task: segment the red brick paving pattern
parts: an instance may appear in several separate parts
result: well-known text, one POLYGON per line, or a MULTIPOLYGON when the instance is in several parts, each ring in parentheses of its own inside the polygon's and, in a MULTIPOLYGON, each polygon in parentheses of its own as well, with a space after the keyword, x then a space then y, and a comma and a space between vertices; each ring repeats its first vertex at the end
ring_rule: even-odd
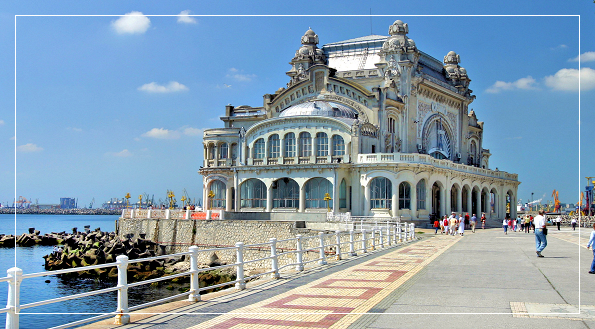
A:
POLYGON ((191 329, 272 328, 346 328, 378 303, 461 238, 439 236, 414 243, 402 249, 398 249, 390 253, 320 279, 302 287, 291 290, 277 296, 231 312, 192 327, 191 329))

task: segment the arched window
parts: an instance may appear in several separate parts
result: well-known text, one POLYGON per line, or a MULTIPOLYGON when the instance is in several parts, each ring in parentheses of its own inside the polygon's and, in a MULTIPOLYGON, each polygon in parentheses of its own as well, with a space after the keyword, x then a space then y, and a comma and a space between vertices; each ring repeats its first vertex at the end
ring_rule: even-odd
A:
POLYGON ((394 118, 390 117, 388 119, 388 132, 391 133, 395 133, 396 129, 396 122, 394 118))
POLYGON ((219 154, 219 159, 227 159, 228 157, 228 144, 226 143, 222 143, 221 145, 220 143, 219 154))
POLYGON ((452 154, 451 147, 450 136, 442 122, 442 118, 438 117, 439 118, 429 121, 424 129, 423 140, 423 144, 428 154, 438 159, 450 159, 452 154))
POLYGON ((416 187, 417 207, 418 210, 425 210, 426 208, 426 183, 424 178, 417 183, 416 187))
MULTIPOLYGON (((327 179, 318 177, 309 180, 305 186, 306 208, 327 208, 327 203, 324 199, 327 192, 332 198, 332 185, 327 179)), ((329 207, 333 205, 329 203, 329 207)))
POLYGON ((346 199, 347 191, 345 179, 344 178, 341 182, 339 190, 339 207, 342 208, 347 208, 347 204, 346 199))
POLYGON ((213 144, 209 144, 208 149, 208 154, 209 152, 208 158, 211 159, 215 159, 215 148, 213 144))
POLYGON ((219 180, 215 180, 211 183, 210 187, 210 191, 214 192, 214 196, 210 199, 210 208, 213 209, 224 209, 226 204, 225 193, 226 195, 226 190, 225 183, 219 180))
POLYGON ((469 155, 470 159, 470 165, 474 165, 476 164, 477 154, 477 148, 476 143, 473 139, 471 142, 469 155))
POLYGON ((253 150, 253 158, 256 159, 263 159, 265 155, 265 144, 264 139, 260 138, 254 143, 253 150))
POLYGON ((490 212, 492 213, 496 213, 496 202, 497 202, 496 198, 496 194, 494 192, 490 192, 490 212))
POLYGON ((341 156, 345 154, 345 146, 343 138, 339 135, 334 135, 332 136, 333 150, 333 156, 341 156))
POLYGON ((384 177, 378 177, 373 179, 370 183, 370 195, 371 209, 391 209, 392 203, 392 184, 390 180, 384 177))
POLYGON ((317 154, 315 155, 320 156, 328 156, 328 147, 329 149, 327 133, 322 132, 320 132, 316 134, 317 154))
POLYGON ((296 155, 296 143, 295 134, 293 133, 287 133, 284 137, 284 147, 285 145, 284 153, 283 157, 295 157, 296 155))
POLYGON ((306 132, 302 132, 299 136, 299 156, 302 157, 308 157, 312 155, 312 146, 311 137, 310 133, 306 132))
POLYGON ((408 182, 401 182, 399 185, 399 209, 409 209, 411 208, 410 204, 411 200, 410 185, 408 182))
POLYGON ((280 144, 279 135, 275 134, 269 137, 269 157, 274 158, 276 158, 280 157, 280 144))
POLYGON ((299 187, 297 183, 292 179, 285 177, 274 182, 272 187, 273 193, 273 208, 299 208, 299 187))
POLYGON ((267 189, 264 183, 257 179, 250 179, 241 184, 240 197, 240 207, 245 208, 266 208, 266 197, 267 189))

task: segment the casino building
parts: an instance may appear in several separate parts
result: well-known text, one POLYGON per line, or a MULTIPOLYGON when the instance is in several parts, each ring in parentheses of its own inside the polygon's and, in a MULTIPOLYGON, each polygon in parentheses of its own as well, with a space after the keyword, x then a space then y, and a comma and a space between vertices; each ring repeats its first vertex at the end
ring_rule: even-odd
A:
POLYGON ((324 45, 320 49, 318 36, 310 28, 301 38, 301 46, 290 61, 289 83, 272 94, 265 94, 262 107, 225 106, 224 127, 204 131, 204 163, 199 172, 203 176, 204 204, 211 209, 221 209, 238 212, 328 212, 349 212, 355 216, 399 217, 405 220, 429 220, 433 214, 439 216, 452 212, 485 213, 488 218, 499 219, 507 215, 516 216, 518 175, 491 169, 489 165, 490 151, 483 146, 483 124, 469 106, 475 98, 469 86, 471 81, 465 69, 460 66, 460 56, 453 51, 447 52, 442 62, 419 50, 408 34, 408 25, 397 19, 389 28, 389 36, 372 35, 324 45))

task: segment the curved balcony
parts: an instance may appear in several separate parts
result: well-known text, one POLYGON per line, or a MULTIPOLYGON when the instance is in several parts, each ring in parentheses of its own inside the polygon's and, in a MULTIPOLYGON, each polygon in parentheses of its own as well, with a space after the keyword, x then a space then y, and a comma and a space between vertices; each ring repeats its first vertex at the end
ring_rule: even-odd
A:
POLYGON ((426 164, 441 168, 450 169, 468 173, 476 174, 484 176, 504 179, 509 180, 518 181, 518 174, 512 174, 506 172, 480 168, 463 164, 454 163, 450 160, 438 159, 426 154, 408 153, 376 153, 374 154, 359 154, 357 160, 358 164, 394 163, 413 163, 426 164))

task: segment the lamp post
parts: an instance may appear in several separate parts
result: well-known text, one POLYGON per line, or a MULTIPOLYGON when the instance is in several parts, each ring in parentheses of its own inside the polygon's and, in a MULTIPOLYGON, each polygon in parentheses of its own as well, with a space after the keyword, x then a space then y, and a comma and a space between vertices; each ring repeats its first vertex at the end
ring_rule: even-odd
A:
POLYGON ((138 199, 139 197, 139 209, 142 209, 142 197, 144 196, 140 195, 139 195, 138 199))
POLYGON ((532 192, 531 195, 530 209, 531 211, 533 210, 533 206, 532 201, 533 203, 533 198, 534 192, 532 192))
POLYGON ((328 212, 330 212, 330 203, 329 203, 332 199, 329 193, 325 193, 324 199, 327 203, 328 212))

